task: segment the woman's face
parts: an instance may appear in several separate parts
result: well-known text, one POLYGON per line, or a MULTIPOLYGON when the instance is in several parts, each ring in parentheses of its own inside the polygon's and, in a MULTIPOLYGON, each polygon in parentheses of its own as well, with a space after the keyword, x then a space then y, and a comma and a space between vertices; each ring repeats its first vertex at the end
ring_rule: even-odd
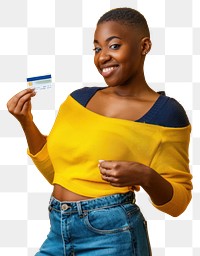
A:
POLYGON ((101 23, 97 27, 94 36, 94 52, 95 50, 94 62, 99 72, 103 77, 108 86, 127 85, 131 84, 135 79, 138 75, 143 74, 143 70, 144 54, 142 54, 142 49, 141 42, 142 38, 138 35, 137 30, 130 26, 126 26, 114 21, 109 21, 101 23))

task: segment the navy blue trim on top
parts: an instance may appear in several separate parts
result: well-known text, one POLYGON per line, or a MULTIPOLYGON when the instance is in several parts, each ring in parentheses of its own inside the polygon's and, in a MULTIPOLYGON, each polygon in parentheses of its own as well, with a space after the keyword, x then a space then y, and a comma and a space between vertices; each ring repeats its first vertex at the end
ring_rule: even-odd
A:
POLYGON ((37 80, 50 79, 51 77, 51 75, 43 75, 45 76, 40 76, 27 78, 27 82, 36 81, 37 80))
POLYGON ((97 91, 106 88, 104 87, 82 87, 84 88, 78 89, 76 90, 71 93, 71 96, 81 104, 82 106, 86 107, 86 106, 89 101, 94 95, 97 91))
MULTIPOLYGON (((173 127, 177 128, 184 127, 190 124, 186 113, 184 109, 180 103, 179 103, 174 99, 167 96, 166 97, 164 92, 157 92, 161 95, 159 97, 152 107, 144 116, 134 122, 139 122, 151 124, 158 125, 166 127, 173 127)), ((106 88, 104 87, 86 87, 76 90, 70 94, 73 98, 83 106, 86 107, 87 104, 97 91, 106 88)))

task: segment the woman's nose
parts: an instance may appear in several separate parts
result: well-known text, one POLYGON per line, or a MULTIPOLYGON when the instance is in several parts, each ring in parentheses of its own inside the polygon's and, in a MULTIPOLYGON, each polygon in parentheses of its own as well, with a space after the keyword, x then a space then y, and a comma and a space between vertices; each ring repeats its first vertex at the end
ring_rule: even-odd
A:
POLYGON ((99 61, 101 64, 106 62, 110 60, 111 58, 111 57, 107 51, 103 50, 102 50, 99 56, 99 61))

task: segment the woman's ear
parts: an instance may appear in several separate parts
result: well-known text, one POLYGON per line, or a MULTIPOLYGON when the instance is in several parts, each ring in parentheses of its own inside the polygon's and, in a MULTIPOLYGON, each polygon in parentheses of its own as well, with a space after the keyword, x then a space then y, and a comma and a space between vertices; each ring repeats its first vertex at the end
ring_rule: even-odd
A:
POLYGON ((142 55, 146 55, 151 49, 152 44, 150 38, 148 37, 144 37, 141 41, 141 53, 142 55))

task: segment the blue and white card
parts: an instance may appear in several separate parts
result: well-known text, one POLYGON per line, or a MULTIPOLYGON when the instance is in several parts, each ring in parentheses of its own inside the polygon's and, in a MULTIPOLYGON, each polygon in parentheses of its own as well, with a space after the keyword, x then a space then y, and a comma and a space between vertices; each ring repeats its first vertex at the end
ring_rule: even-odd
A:
POLYGON ((33 88, 37 91, 38 90, 44 90, 52 88, 52 81, 51 74, 46 75, 33 77, 31 77, 27 78, 27 82, 28 88, 33 88))

